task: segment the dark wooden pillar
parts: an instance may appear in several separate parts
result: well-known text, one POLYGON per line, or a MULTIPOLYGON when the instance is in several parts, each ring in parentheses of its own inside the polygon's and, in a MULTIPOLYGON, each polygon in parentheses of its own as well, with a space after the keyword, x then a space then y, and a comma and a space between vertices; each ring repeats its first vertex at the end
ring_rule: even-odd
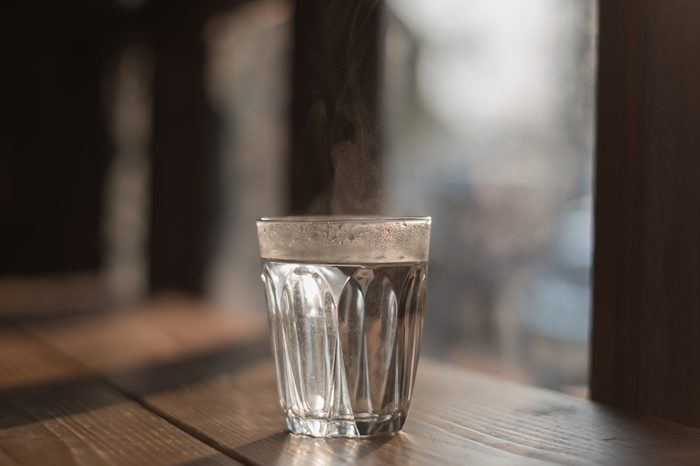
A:
POLYGON ((214 189, 213 116, 207 104, 205 92, 205 53, 202 28, 205 17, 197 2, 154 2, 150 12, 153 30, 153 43, 156 63, 154 86, 151 233, 150 248, 150 284, 152 290, 175 289, 197 293, 201 292, 208 258, 214 208, 214 189))
POLYGON ((362 0, 349 2, 344 0, 297 0, 295 10, 290 170, 291 182, 291 208, 297 213, 370 213, 378 211, 381 193, 381 166, 379 158, 379 99, 382 3, 377 0, 362 0))
POLYGON ((212 247, 212 238, 217 219, 216 156, 215 152, 217 120, 207 101, 206 88, 206 47, 203 28, 213 15, 229 13, 249 0, 152 0, 146 7, 146 25, 151 31, 156 63, 154 86, 152 203, 150 253, 150 290, 176 289, 201 294, 212 247))
POLYGON ((2 71, 0 78, 0 274, 17 275, 96 271, 102 266, 101 235, 103 181, 110 158, 111 147, 102 100, 102 75, 109 58, 108 49, 110 23, 121 13, 108 1, 81 2, 70 0, 63 2, 36 1, 4 3, 0 19, 0 48, 2 52, 2 71))
POLYGON ((594 281, 594 309, 592 338, 591 395, 593 399, 642 413, 700 426, 700 57, 700 3, 690 0, 600 1, 600 39, 597 128, 594 281))

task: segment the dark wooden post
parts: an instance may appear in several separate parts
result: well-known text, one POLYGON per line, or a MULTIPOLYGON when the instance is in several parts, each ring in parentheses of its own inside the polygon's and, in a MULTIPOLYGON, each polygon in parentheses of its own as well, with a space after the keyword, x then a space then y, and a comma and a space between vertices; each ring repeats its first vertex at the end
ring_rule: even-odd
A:
POLYGON ((379 123, 378 100, 379 95, 382 3, 378 0, 363 0, 350 2, 343 0, 298 0, 295 7, 291 140, 290 174, 291 180, 291 208, 298 213, 371 213, 379 210, 381 191, 381 166, 379 162, 379 123))
POLYGON ((591 395, 593 399, 642 413, 700 426, 700 57, 700 3, 690 0, 600 1, 600 38, 597 127, 594 286, 594 305, 591 372, 591 395))
POLYGON ((150 277, 150 290, 176 289, 200 294, 203 290, 216 219, 217 196, 216 183, 216 155, 214 151, 216 119, 207 102, 205 82, 206 52, 202 28, 213 15, 228 11, 247 2, 247 0, 154 0, 146 6, 146 26, 152 29, 155 55, 153 154, 150 277))
POLYGON ((0 80, 1 107, 0 112, 0 275, 37 274, 97 271, 102 265, 100 234, 102 215, 102 184, 109 160, 109 137, 101 101, 101 76, 106 60, 109 24, 119 12, 107 1, 83 2, 52 2, 38 1, 4 3, 1 18, 3 70, 0 80))
POLYGON ((202 38, 203 23, 207 16, 198 2, 154 2, 150 12, 153 24, 156 65, 154 85, 154 106, 151 238, 150 245, 150 284, 152 290, 176 289, 197 293, 202 292, 211 238, 214 207, 214 156, 212 142, 214 134, 212 130, 213 116, 207 104, 205 90, 205 45, 202 38))

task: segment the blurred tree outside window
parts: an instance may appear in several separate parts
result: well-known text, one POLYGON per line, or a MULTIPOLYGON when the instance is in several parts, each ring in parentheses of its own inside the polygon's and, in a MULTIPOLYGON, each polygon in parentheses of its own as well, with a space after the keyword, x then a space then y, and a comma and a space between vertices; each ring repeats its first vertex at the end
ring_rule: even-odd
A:
POLYGON ((455 0, 394 0, 388 1, 385 84, 386 181, 394 213, 427 213, 434 216, 424 343, 425 352, 531 383, 566 390, 585 385, 589 323, 589 275, 591 251, 591 181, 595 64, 595 1, 570 2, 559 0, 497 0, 486 2, 455 0))

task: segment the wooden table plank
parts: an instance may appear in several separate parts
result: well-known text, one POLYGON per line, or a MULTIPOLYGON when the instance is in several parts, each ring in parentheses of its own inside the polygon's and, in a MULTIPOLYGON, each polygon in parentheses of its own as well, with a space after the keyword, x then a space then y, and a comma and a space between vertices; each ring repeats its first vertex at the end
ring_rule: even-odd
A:
POLYGON ((398 436, 363 440, 347 440, 343 439, 321 440, 289 435, 283 432, 283 421, 276 392, 271 364, 266 361, 234 374, 223 375, 185 387, 147 396, 147 404, 213 440, 225 451, 235 452, 249 459, 256 464, 297 464, 301 465, 350 464, 463 464, 468 461, 477 464, 536 464, 523 456, 488 446, 460 435, 453 435, 433 423, 410 418, 404 433, 398 436))
POLYGON ((592 402, 556 392, 511 383, 471 372, 455 370, 449 366, 427 361, 421 368, 420 381, 416 387, 415 415, 460 435, 475 438, 488 444, 514 452, 523 451, 526 456, 564 464, 594 463, 601 464, 700 464, 700 429, 648 418, 630 415, 592 402))
POLYGON ((37 336, 50 340, 51 345, 67 354, 78 355, 78 360, 85 366, 98 369, 101 373, 110 372, 131 371, 137 368, 147 368, 155 364, 173 363, 228 346, 242 344, 261 338, 268 331, 264 314, 252 319, 248 313, 243 317, 236 317, 222 311, 215 311, 196 301, 174 296, 155 299, 140 307, 128 310, 82 316, 59 322, 50 321, 44 324, 27 324, 27 330, 37 336))
POLYGON ((466 464, 700 464, 700 430, 656 420, 631 416, 588 401, 553 392, 514 384, 446 366, 425 358, 420 364, 414 401, 404 432, 397 436, 366 440, 318 440, 292 436, 282 432, 283 423, 275 389, 272 365, 268 362, 266 337, 257 341, 259 325, 205 312, 189 314, 180 310, 179 324, 171 328, 157 323, 170 318, 165 310, 158 316, 143 317, 172 344, 167 350, 146 332, 131 332, 123 337, 101 338, 97 336, 119 331, 113 323, 94 320, 79 327, 52 325, 32 328, 37 335, 72 357, 103 373, 115 384, 142 400, 145 405, 220 450, 246 459, 253 464, 466 464), (191 353, 187 349, 193 342, 169 337, 170 333, 182 334, 195 326, 204 336, 210 331, 221 336, 208 346, 201 337, 191 353), (111 355, 123 351, 123 344, 140 348, 143 357, 129 360, 138 363, 132 370, 100 354, 111 355), (79 342, 81 334, 91 334, 90 352, 79 342))
POLYGON ((224 375, 190 386, 148 396, 149 404, 214 440, 224 448, 238 452, 260 464, 327 464, 331 462, 354 464, 361 458, 363 464, 413 463, 454 464, 527 464, 536 460, 556 464, 697 464, 700 457, 700 430, 655 420, 632 417, 574 397, 506 383, 475 374, 460 371, 426 360, 421 365, 413 406, 403 434, 393 438, 357 442, 344 440, 318 441, 281 434, 282 420, 273 381, 273 369, 269 363, 262 363, 236 374, 224 375))
POLYGON ((4 328, 0 332, 0 465, 146 465, 215 464, 240 464, 189 435, 120 393, 103 380, 73 363, 22 331, 4 328))

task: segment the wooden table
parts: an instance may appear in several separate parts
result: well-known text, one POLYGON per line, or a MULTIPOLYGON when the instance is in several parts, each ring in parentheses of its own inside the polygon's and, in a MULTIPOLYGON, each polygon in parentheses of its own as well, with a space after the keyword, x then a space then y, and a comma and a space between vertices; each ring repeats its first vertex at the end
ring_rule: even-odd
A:
POLYGON ((204 309, 199 304, 181 299, 165 299, 131 311, 104 312, 48 321, 4 322, 0 329, 0 465, 172 465, 247 464, 318 465, 327 464, 635 464, 700 464, 700 430, 654 419, 634 417, 591 402, 558 393, 514 384, 423 358, 420 363, 413 404, 403 433, 392 437, 357 440, 323 440, 293 436, 282 431, 283 422, 276 394, 263 316, 243 317, 204 309))

